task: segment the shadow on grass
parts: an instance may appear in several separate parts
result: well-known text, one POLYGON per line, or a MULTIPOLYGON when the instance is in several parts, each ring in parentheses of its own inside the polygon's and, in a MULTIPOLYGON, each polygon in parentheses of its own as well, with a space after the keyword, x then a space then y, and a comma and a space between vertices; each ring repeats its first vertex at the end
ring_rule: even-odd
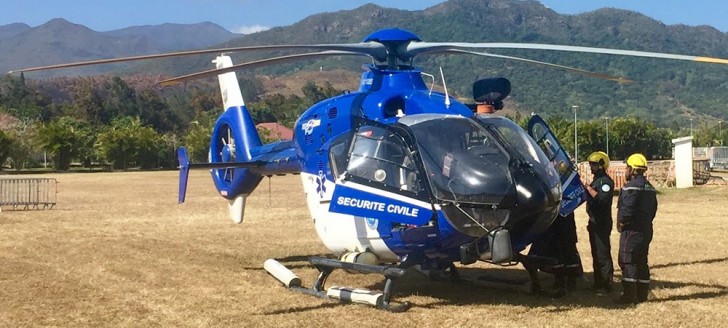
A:
MULTIPOLYGON (((292 256, 277 258, 273 258, 282 264, 290 270, 297 269, 312 269, 315 267, 308 261, 312 257, 328 257, 321 254, 311 254, 313 255, 292 256)), ((260 266, 252 267, 241 267, 241 269, 246 270, 264 270, 262 262, 260 266)))
MULTIPOLYGON (((612 292, 608 294, 597 294, 591 287, 592 273, 585 273, 586 281, 580 280, 576 289, 559 298, 552 297, 548 294, 534 295, 527 293, 530 281, 525 270, 521 272, 511 272, 513 283, 508 283, 506 279, 488 279, 494 281, 491 285, 477 286, 467 283, 457 283, 435 282, 423 277, 415 277, 421 279, 404 278, 395 287, 395 297, 401 300, 413 295, 426 295, 440 300, 426 304, 426 308, 453 305, 506 304, 534 307, 557 307, 553 311, 567 311, 571 309, 587 307, 595 307, 609 309, 619 309, 627 307, 613 302, 622 293, 620 284, 616 283, 612 292)), ((707 299, 722 297, 728 295, 728 286, 682 281, 656 280, 652 279, 652 291, 693 287, 701 290, 686 294, 668 296, 657 298, 653 294, 648 302, 658 302, 707 299)), ((500 269, 464 269, 460 268, 461 276, 482 275, 498 277, 501 273, 495 272, 500 269)), ((547 276, 542 281, 544 287, 549 286, 553 281, 552 277, 547 276)), ((702 263, 716 263, 724 260, 714 260, 698 261, 702 263)), ((374 289, 383 288, 381 283, 370 287, 374 289)), ((421 305, 414 302, 415 308, 421 305)))
POLYGON ((689 265, 706 264, 710 264, 724 262, 728 262, 728 257, 724 258, 706 259, 687 262, 679 262, 673 263, 657 264, 649 267, 652 269, 658 269, 689 265))
POLYGON ((325 302, 319 305, 315 306, 294 307, 267 312, 264 312, 263 315, 268 315, 289 314, 305 312, 313 310, 318 310, 338 307, 345 304, 335 300, 330 300, 332 301, 325 302))
MULTIPOLYGON (((614 284, 614 290, 608 294, 597 294, 591 287, 594 275, 590 272, 584 274, 584 278, 579 280, 576 290, 569 292, 565 296, 557 298, 548 293, 536 295, 529 294, 530 279, 526 270, 511 270, 500 268, 477 268, 459 267, 458 271, 461 277, 470 282, 449 282, 435 281, 414 270, 409 270, 405 276, 395 281, 392 302, 396 304, 408 301, 416 308, 437 308, 445 306, 502 305, 524 306, 538 308, 545 308, 549 312, 564 312, 586 307, 610 309, 621 309, 630 307, 613 302, 621 294, 621 287, 618 282, 614 284), (421 296, 436 299, 428 301, 420 301, 412 299, 421 296), (488 279, 477 279, 484 276, 488 279), (472 281, 478 281, 477 286, 472 281)), ((687 294, 665 296, 657 298, 652 294, 648 303, 719 298, 728 295, 728 286, 685 281, 660 280, 652 278, 652 291, 667 290, 686 288, 701 289, 687 294)), ((363 275, 351 275, 336 269, 332 274, 340 277, 345 276, 352 287, 361 287, 380 292, 384 287, 384 278, 372 284, 372 279, 363 279, 370 282, 357 286, 355 278, 363 275)), ((295 313, 334 307, 345 303, 333 300, 318 305, 277 310, 265 314, 276 314, 295 313)), ((290 268, 314 268, 308 261, 309 257, 321 255, 279 257, 277 260, 290 268)), ((655 269, 679 266, 728 262, 728 258, 717 258, 692 261, 661 264, 655 265, 655 269)), ((553 282, 553 276, 549 274, 539 273, 543 285, 547 290, 553 282)), ((250 269, 262 270, 262 266, 250 269)), ((619 277, 614 278, 619 282, 619 277)))

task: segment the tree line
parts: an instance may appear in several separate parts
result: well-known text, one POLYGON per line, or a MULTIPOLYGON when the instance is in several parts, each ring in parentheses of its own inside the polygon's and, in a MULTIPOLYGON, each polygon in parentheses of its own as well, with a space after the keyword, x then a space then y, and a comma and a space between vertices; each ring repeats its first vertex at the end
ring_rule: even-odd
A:
MULTIPOLYGON (((89 168, 100 166, 123 170, 134 168, 147 169, 176 168, 176 148, 183 145, 187 146, 193 161, 207 161, 210 135, 215 122, 222 110, 221 98, 216 84, 194 83, 178 87, 158 88, 153 77, 131 77, 123 79, 117 76, 62 78, 34 81, 27 81, 22 77, 8 75, 0 79, 0 162, 5 169, 28 169, 42 167, 49 162, 55 170, 67 170, 74 166, 89 168)), ((671 158, 672 139, 693 133, 696 146, 722 145, 726 138, 721 126, 695 125, 689 132, 686 127, 657 127, 652 123, 633 117, 616 117, 608 120, 581 120, 576 123, 579 154, 579 160, 583 160, 592 151, 609 149, 610 158, 621 159, 634 152, 641 152, 651 159, 671 158)), ((256 123, 275 122, 291 127, 303 111, 317 102, 342 93, 326 82, 321 86, 308 81, 301 89, 302 96, 295 95, 267 94, 259 80, 252 78, 240 78, 240 83, 246 103, 256 123)), ((550 126, 567 150, 572 154, 574 147, 574 121, 563 116, 544 114, 550 126)), ((511 118, 525 126, 528 117, 517 114, 511 118)), ((264 141, 274 141, 262 130, 261 135, 264 141)))
MULTIPOLYGON (((176 147, 187 145, 194 161, 206 161, 210 136, 215 122, 222 110, 222 103, 216 83, 193 83, 178 87, 157 87, 160 77, 136 76, 123 79, 117 76, 58 78, 36 81, 26 81, 24 77, 7 75, 0 80, 0 167, 14 169, 27 169, 43 167, 47 161, 56 170, 67 170, 74 166, 89 168, 101 166, 124 170, 132 168, 150 169, 176 167, 176 147)), ((304 110, 319 101, 342 93, 327 83, 321 86, 308 81, 302 87, 302 96, 274 94, 266 95, 262 85, 258 80, 241 78, 239 82, 247 105, 256 123, 277 122, 290 127, 304 110)), ((261 137, 265 142, 274 141, 266 131, 261 131, 261 137)))

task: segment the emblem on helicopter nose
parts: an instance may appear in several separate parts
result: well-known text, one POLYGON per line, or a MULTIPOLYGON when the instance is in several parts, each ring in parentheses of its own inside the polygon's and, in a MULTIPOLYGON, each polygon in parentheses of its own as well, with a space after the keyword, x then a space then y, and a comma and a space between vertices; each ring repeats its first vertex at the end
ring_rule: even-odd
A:
POLYGON ((323 198, 325 194, 326 190, 325 183, 325 177, 324 172, 320 170, 316 179, 317 185, 317 189, 316 189, 320 197, 323 198))
POLYGON ((313 129, 319 126, 321 122, 321 120, 319 119, 311 119, 302 125, 302 129, 306 135, 310 135, 313 131, 313 129))
POLYGON ((378 220, 374 218, 367 217, 365 220, 367 224, 368 227, 373 230, 377 230, 378 224, 378 220))

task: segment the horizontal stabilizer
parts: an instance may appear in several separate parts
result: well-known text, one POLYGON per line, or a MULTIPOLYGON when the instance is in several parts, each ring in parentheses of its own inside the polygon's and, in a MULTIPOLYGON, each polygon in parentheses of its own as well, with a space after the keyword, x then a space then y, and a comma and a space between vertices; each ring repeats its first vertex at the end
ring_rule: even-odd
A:
POLYGON ((188 163, 188 169, 212 169, 235 168, 247 168, 253 171, 258 168, 264 165, 265 163, 261 161, 251 161, 247 162, 227 162, 205 163, 188 163))

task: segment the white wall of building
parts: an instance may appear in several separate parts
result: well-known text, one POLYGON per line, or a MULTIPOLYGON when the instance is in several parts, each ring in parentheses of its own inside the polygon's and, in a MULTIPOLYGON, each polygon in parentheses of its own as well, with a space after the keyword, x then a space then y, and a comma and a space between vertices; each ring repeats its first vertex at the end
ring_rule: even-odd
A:
POLYGON ((693 139, 692 135, 687 137, 678 138, 672 140, 674 147, 674 151, 676 187, 679 188, 688 188, 693 186, 693 150, 692 143, 693 139))

